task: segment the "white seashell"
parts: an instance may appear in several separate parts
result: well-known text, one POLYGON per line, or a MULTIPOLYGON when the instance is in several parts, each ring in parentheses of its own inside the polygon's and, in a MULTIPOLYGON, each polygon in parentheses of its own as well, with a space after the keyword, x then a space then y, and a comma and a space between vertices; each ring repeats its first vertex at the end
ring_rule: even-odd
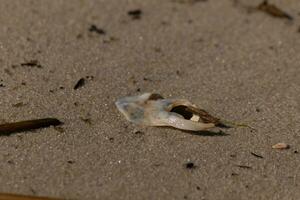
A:
POLYGON ((169 126, 183 130, 198 131, 209 129, 214 127, 219 123, 219 119, 213 117, 203 110, 198 108, 187 100, 183 99, 164 99, 161 95, 152 93, 145 93, 138 96, 125 97, 117 100, 116 105, 119 111, 125 116, 127 120, 136 124, 144 125, 149 126, 169 126))

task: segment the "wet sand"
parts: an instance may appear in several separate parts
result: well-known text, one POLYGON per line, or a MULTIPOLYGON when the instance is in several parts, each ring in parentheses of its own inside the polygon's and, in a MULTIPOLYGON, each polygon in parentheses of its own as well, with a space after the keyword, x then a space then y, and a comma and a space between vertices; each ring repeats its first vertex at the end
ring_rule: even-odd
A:
POLYGON ((229 0, 188 1, 130 0, 72 1, 2 0, 0 8, 0 100, 1 123, 52 117, 65 123, 59 128, 52 127, 0 137, 0 192, 74 199, 195 199, 299 199, 300 163, 300 48, 299 17, 300 3, 296 1, 270 1, 291 15, 294 19, 277 18, 260 11, 249 12, 243 5, 257 6, 261 1, 241 1, 242 5, 229 0), (189 133, 169 128, 142 127, 131 124, 120 114, 113 103, 119 98, 128 95, 140 94, 145 92, 155 92, 167 97, 185 98, 200 106, 214 115, 232 121, 245 122, 254 127, 256 131, 246 128, 214 129, 210 132, 189 133), (291 146, 288 150, 272 150, 272 145, 283 141, 291 146))

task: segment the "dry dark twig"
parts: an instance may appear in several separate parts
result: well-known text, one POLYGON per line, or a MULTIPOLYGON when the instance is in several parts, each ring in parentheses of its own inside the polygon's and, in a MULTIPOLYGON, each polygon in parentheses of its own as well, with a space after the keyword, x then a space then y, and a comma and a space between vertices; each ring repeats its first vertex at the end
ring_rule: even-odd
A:
POLYGON ((252 155, 258 158, 262 158, 264 157, 253 152, 251 152, 251 156, 252 155))
POLYGON ((27 131, 35 129, 43 128, 51 126, 55 126, 60 125, 63 123, 57 119, 53 118, 45 118, 43 119, 39 119, 33 120, 23 121, 12 123, 8 123, 0 125, 0 135, 7 135, 23 131, 27 131))
POLYGON ((283 18, 290 19, 288 20, 293 20, 293 17, 287 13, 283 11, 276 6, 272 4, 269 4, 267 0, 264 0, 262 3, 257 6, 257 9, 266 13, 274 17, 283 18))
POLYGON ((14 194, 0 193, 0 200, 60 200, 56 198, 42 197, 30 196, 20 195, 14 194))

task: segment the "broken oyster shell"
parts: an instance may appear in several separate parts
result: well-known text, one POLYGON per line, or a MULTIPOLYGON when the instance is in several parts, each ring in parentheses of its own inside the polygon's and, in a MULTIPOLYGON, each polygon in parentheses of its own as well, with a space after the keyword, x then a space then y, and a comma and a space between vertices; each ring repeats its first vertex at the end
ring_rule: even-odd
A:
POLYGON ((116 105, 119 111, 125 116, 127 120, 137 124, 149 126, 169 126, 183 130, 198 131, 204 130, 212 128, 221 123, 219 119, 214 117, 209 114, 204 110, 200 109, 187 100, 183 99, 164 99, 161 95, 153 93, 145 93, 138 96, 134 96, 126 97, 120 99, 116 101, 116 105))

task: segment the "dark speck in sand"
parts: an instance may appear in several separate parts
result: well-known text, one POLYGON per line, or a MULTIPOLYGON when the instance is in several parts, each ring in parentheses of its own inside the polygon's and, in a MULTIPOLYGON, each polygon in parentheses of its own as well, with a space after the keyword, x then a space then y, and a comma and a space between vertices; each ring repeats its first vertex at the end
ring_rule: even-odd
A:
POLYGON ((80 89, 79 88, 84 86, 85 84, 85 79, 84 78, 80 78, 77 82, 74 87, 74 90, 80 89))
POLYGON ((134 130, 134 134, 137 135, 144 135, 144 132, 138 130, 134 130))
POLYGON ((21 62, 21 66, 34 67, 38 68, 42 68, 41 64, 39 64, 38 60, 30 60, 30 61, 22 63, 21 62))
POLYGON ((91 25, 89 29, 90 32, 94 32, 100 35, 105 35, 106 33, 103 29, 99 28, 95 25, 91 25))
POLYGON ((70 164, 74 164, 76 162, 72 160, 68 160, 67 163, 70 164))
POLYGON ((192 162, 188 162, 185 164, 185 168, 188 169, 195 169, 196 167, 196 165, 192 162))
POLYGON ((86 79, 89 80, 93 80, 94 78, 94 76, 86 76, 86 79))
POLYGON ((162 21, 161 24, 165 26, 168 25, 170 25, 170 23, 166 21, 162 21))
POLYGON ((155 52, 160 53, 162 52, 161 48, 157 47, 155 47, 154 50, 155 52))
POLYGON ((141 19, 142 11, 139 9, 134 9, 136 10, 131 10, 126 13, 130 16, 132 17, 130 18, 134 20, 141 19))
POLYGON ((252 167, 245 165, 236 165, 237 167, 245 169, 252 169, 252 167))
POLYGON ((8 160, 7 163, 12 165, 15 164, 14 161, 10 160, 8 160))
POLYGON ((150 78, 144 77, 143 80, 146 81, 152 81, 150 78))

